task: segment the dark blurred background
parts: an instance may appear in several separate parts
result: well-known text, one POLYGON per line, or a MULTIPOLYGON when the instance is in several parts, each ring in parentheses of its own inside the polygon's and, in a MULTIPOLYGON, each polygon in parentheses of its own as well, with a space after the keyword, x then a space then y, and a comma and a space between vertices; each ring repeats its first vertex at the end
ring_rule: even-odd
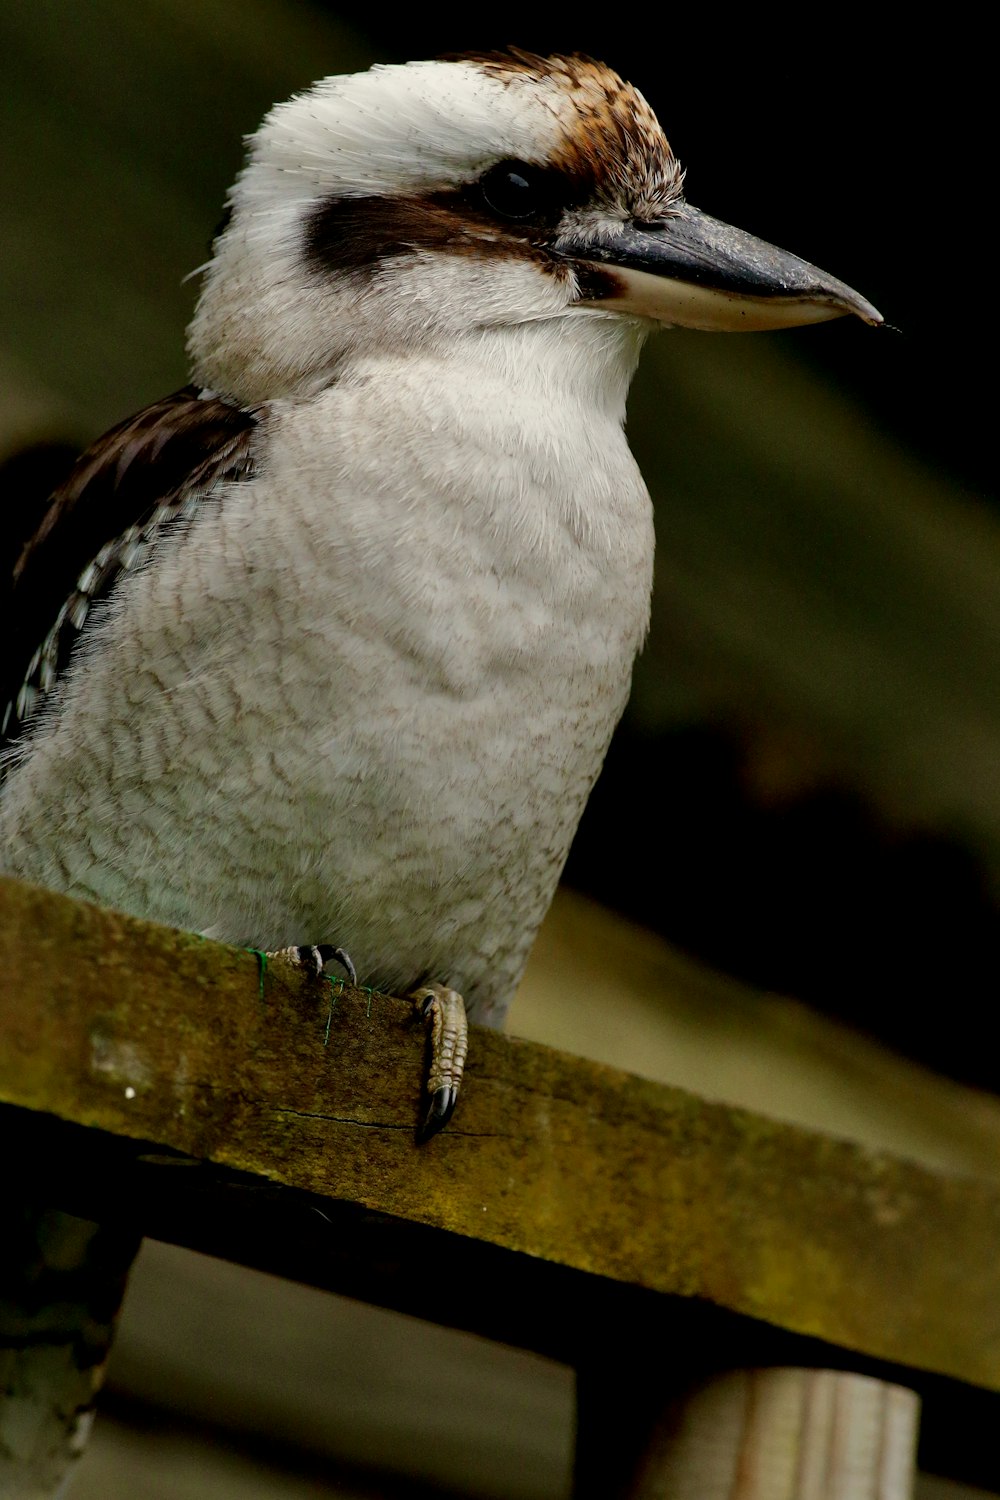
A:
POLYGON ((816 1003, 965 1079, 995 1085, 998 1067, 980 1039, 985 1004, 995 993, 1000 817, 997 582, 1000 578, 1000 528, 992 494, 992 260, 984 232, 986 47, 957 10, 923 29, 868 11, 615 12, 586 21, 525 6, 390 10, 290 0, 69 7, 52 0, 26 6, 1 4, 3 266, 0 353, 8 495, 45 485, 67 461, 64 446, 22 451, 27 443, 77 444, 184 379, 183 330, 196 290, 181 278, 204 258, 241 145, 270 103, 324 73, 389 60, 512 43, 539 50, 580 50, 606 58, 647 93, 687 169, 690 201, 819 263, 872 299, 896 328, 876 333, 851 320, 789 333, 734 338, 673 333, 652 344, 632 399, 631 436, 657 503, 660 552, 653 631, 631 706, 577 840, 566 878, 733 974, 816 1003))

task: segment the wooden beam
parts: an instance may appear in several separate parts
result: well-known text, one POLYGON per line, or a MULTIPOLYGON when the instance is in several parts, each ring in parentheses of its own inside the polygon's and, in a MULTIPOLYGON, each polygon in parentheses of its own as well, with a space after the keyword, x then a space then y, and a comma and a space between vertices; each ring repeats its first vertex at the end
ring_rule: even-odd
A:
MULTIPOLYGON (((144 1231, 307 1279, 574 1359, 594 1338, 601 1306, 615 1308, 599 1337, 606 1338, 628 1295, 633 1314, 645 1318, 653 1307, 706 1306, 829 1345, 815 1362, 864 1368, 865 1359, 1000 1390, 1000 1187, 930 1173, 900 1160, 720 1105, 545 1048, 476 1030, 463 1097, 453 1125, 427 1146, 415 1147, 425 1040, 402 1001, 306 984, 273 968, 260 984, 255 956, 9 881, 0 882, 0 1096, 7 1168, 20 1187, 79 1213, 132 1215, 144 1231)), ((614 982, 606 980, 609 1023, 614 1025, 614 982)))

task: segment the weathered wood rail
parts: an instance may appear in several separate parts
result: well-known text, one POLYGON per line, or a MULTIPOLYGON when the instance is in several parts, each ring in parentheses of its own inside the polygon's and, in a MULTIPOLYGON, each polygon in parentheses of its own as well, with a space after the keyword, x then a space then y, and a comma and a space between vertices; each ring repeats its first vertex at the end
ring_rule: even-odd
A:
MULTIPOLYGON (((1000 1184, 938 1175, 903 1160, 717 1104, 536 1045, 476 1030, 461 1105, 450 1128, 423 1148, 415 1146, 425 1037, 404 1001, 304 981, 275 965, 261 978, 255 956, 5 880, 0 883, 0 1128, 11 1187, 83 1216, 131 1220, 145 1233, 547 1353, 589 1372, 580 1386, 631 1443, 649 1429, 669 1392, 728 1368, 813 1365, 868 1374, 920 1391, 935 1467, 959 1475, 984 1421, 996 1426, 1000 1380, 1000 1184), (631 1353, 647 1350, 664 1366, 662 1390, 629 1380, 631 1353)), ((612 1495, 613 1482, 591 1437, 586 1493, 612 1495)))

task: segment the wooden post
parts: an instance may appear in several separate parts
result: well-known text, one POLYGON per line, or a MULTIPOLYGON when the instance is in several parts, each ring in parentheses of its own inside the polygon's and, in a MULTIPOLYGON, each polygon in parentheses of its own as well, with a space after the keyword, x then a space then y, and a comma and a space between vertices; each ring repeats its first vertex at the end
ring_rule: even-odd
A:
POLYGON ((626 1495, 628 1500, 912 1500, 919 1398, 911 1390, 884 1381, 847 1372, 796 1368, 736 1370, 715 1376, 668 1405, 652 1436, 626 1495))

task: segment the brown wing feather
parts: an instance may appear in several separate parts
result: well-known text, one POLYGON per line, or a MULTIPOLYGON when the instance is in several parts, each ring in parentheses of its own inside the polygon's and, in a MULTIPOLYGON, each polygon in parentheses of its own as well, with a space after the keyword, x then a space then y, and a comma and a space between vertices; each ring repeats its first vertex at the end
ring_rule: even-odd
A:
POLYGON ((0 581, 4 647, 0 664, 0 740, 11 737, 36 700, 63 670, 93 601, 105 593, 142 550, 152 534, 197 503, 220 481, 244 479, 253 472, 253 435, 260 415, 240 410, 217 398, 202 399, 191 385, 155 403, 110 430, 82 454, 66 481, 56 490, 41 521, 16 558, 10 578, 0 581))

